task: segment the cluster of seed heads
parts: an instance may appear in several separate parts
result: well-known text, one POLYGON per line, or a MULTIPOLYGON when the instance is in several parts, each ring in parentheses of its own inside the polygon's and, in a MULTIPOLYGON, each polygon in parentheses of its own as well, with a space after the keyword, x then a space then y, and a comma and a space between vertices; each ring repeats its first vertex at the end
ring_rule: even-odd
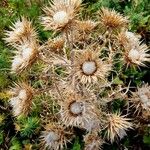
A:
POLYGON ((45 94, 50 96, 53 102, 50 106, 45 99, 41 99, 41 106, 43 102, 48 111, 54 105, 58 110, 55 115, 51 114, 47 116, 48 112, 44 113, 45 111, 41 112, 41 125, 45 129, 41 134, 42 144, 45 148, 57 150, 66 147, 68 142, 71 142, 75 136, 74 127, 84 131, 83 139, 85 144, 84 150, 96 150, 101 149, 102 144, 106 141, 113 143, 116 138, 118 140, 124 138, 127 134, 127 130, 136 128, 134 121, 140 114, 145 120, 150 114, 150 87, 147 83, 141 87, 137 87, 137 91, 130 91, 130 87, 126 87, 125 84, 114 86, 113 81, 113 71, 119 75, 121 71, 128 68, 138 68, 142 66, 146 67, 146 63, 150 62, 150 57, 148 46, 140 41, 140 36, 128 30, 129 22, 127 18, 113 10, 106 8, 100 8, 93 20, 82 18, 82 11, 84 8, 81 0, 53 0, 43 10, 44 12, 40 19, 45 31, 54 31, 53 36, 43 43, 39 41, 37 32, 30 21, 23 17, 11 26, 9 31, 5 31, 5 41, 16 50, 13 58, 11 71, 18 76, 24 72, 31 72, 33 63, 45 64, 39 78, 43 80, 43 84, 40 89, 34 88, 27 83, 22 82, 17 84, 12 88, 11 93, 10 104, 12 108, 14 116, 27 115, 32 111, 32 104, 38 94, 45 94), (114 113, 108 106, 112 102, 119 97, 130 105, 129 109, 135 110, 130 112, 126 114, 119 112, 114 113), (118 60, 123 63, 122 70, 118 71, 115 70, 114 63, 118 60), (105 132, 105 136, 102 136, 101 132, 105 132), (134 119, 128 118, 128 114, 134 119), (57 69, 61 69, 59 74, 57 69), (112 79, 110 82, 110 76, 112 79))

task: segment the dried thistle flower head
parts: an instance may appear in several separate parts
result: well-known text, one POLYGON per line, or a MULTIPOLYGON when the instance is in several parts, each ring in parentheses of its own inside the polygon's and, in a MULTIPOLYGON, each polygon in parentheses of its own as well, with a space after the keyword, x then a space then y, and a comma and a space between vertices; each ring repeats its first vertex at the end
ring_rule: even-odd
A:
POLYGON ((91 20, 81 21, 77 20, 76 22, 77 30, 84 32, 91 32, 91 30, 92 30, 97 26, 97 22, 95 22, 91 20))
POLYGON ((146 44, 142 44, 138 43, 137 44, 136 46, 127 45, 126 49, 125 47, 124 58, 125 62, 127 65, 127 66, 131 65, 129 66, 146 66, 145 63, 146 62, 150 62, 150 54, 147 53, 149 50, 146 44))
POLYGON ((32 101, 33 93, 34 93, 32 87, 31 87, 25 83, 18 83, 20 84, 15 84, 15 85, 14 89, 13 87, 11 91, 12 95, 12 98, 10 100, 10 104, 12 107, 14 116, 18 116, 22 114, 27 115, 30 111, 32 105, 32 101))
POLYGON ((84 146, 84 150, 101 150, 101 146, 102 146, 104 142, 100 137, 97 132, 91 132, 93 133, 89 133, 84 136, 84 140, 85 144, 84 146))
POLYGON ((16 47, 17 51, 15 52, 16 54, 13 59, 12 61, 12 65, 11 69, 12 73, 19 73, 21 72, 33 63, 36 59, 38 55, 38 47, 37 43, 33 42, 28 43, 28 41, 25 42, 20 45, 17 45, 16 47))
POLYGON ((128 31, 124 31, 122 32, 118 35, 118 39, 119 43, 123 46, 124 54, 123 52, 124 61, 127 65, 127 66, 131 65, 129 66, 146 66, 145 63, 146 62, 150 62, 150 55, 146 52, 149 52, 149 50, 146 44, 142 44, 140 41, 140 36, 128 31))
POLYGON ((135 113, 137 112, 138 114, 143 111, 145 110, 150 113, 150 86, 148 84, 144 84, 140 89, 138 86, 138 90, 136 92, 132 92, 132 98, 131 96, 130 101, 134 104, 131 106, 134 106, 136 108, 135 113))
POLYGON ((107 8, 102 8, 99 14, 100 14, 100 24, 101 24, 103 28, 111 30, 117 30, 122 28, 126 28, 128 24, 128 22, 127 18, 122 16, 122 15, 118 13, 114 10, 110 10, 107 8))
POLYGON ((65 42, 65 38, 61 37, 57 37, 53 39, 49 39, 46 44, 46 48, 47 48, 51 51, 56 53, 63 49, 65 42))
POLYGON ((74 76, 77 80, 81 80, 79 81, 84 84, 91 83, 96 83, 99 79, 105 81, 109 71, 110 71, 111 67, 111 64, 106 63, 106 62, 101 60, 99 57, 99 53, 96 52, 91 50, 84 50, 86 51, 82 51, 82 53, 80 53, 76 54, 76 56, 74 60, 73 72, 74 76))
POLYGON ((32 27, 32 23, 25 18, 23 16, 22 18, 13 24, 14 25, 10 27, 11 30, 10 31, 6 31, 5 33, 6 37, 4 39, 7 43, 13 46, 13 45, 22 43, 22 42, 27 40, 29 41, 33 41, 34 39, 34 42, 37 38, 37 34, 34 28, 32 27))
POLYGON ((95 30, 98 23, 93 21, 89 19, 90 20, 81 20, 83 21, 76 20, 75 23, 74 30, 72 31, 72 35, 74 36, 70 36, 70 41, 71 39, 74 43, 78 43, 77 46, 79 43, 83 43, 81 44, 89 42, 91 38, 91 31, 94 31, 94 28, 95 30))
POLYGON ((62 123, 67 126, 75 126, 80 128, 84 128, 90 131, 90 130, 94 130, 94 129, 99 127, 99 122, 97 108, 92 102, 93 102, 93 99, 90 97, 83 96, 78 93, 74 92, 76 91, 70 91, 70 90, 66 93, 65 91, 64 100, 65 101, 61 102, 61 108, 60 112, 62 123), (90 125, 88 124, 91 123, 90 125))
POLYGON ((106 132, 107 136, 107 139, 111 141, 111 143, 114 142, 115 138, 119 138, 122 139, 125 135, 126 137, 126 132, 128 129, 132 129, 133 126, 131 122, 128 122, 132 119, 126 118, 125 114, 124 116, 119 113, 115 113, 117 114, 108 114, 108 118, 107 119, 108 121, 106 126, 107 132, 106 130, 107 134, 106 132))
POLYGON ((53 0, 49 7, 45 7, 44 10, 44 11, 46 15, 45 17, 42 17, 42 23, 45 28, 43 29, 48 30, 54 30, 54 31, 58 30, 62 30, 70 28, 73 21, 76 16, 77 11, 80 4, 80 2, 76 0, 77 1, 69 0, 53 0))
POLYGON ((139 41, 141 37, 141 36, 129 31, 123 31, 125 30, 122 31, 118 34, 117 39, 119 43, 120 44, 124 47, 126 47, 128 45, 132 45, 132 47, 136 47, 137 43, 139 43, 139 41))
POLYGON ((42 141, 42 145, 44 145, 44 147, 52 150, 56 150, 63 149, 65 147, 66 147, 67 142, 70 142, 71 141, 71 137, 72 133, 71 132, 66 130, 65 127, 62 126, 58 124, 54 123, 49 123, 51 124, 47 124, 45 128, 45 131, 43 131, 41 137, 42 141))

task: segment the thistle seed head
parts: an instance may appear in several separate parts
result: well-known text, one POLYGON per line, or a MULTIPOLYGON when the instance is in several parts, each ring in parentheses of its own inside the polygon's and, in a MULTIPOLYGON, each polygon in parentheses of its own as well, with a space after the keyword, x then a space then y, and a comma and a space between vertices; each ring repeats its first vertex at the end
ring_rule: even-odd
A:
POLYGON ((126 131, 129 129, 132 129, 133 126, 131 122, 129 122, 131 119, 124 117, 126 116, 121 116, 121 114, 117 113, 115 114, 109 114, 108 117, 108 124, 106 125, 107 133, 107 139, 111 141, 111 143, 114 142, 115 138, 119 137, 121 139, 126 135, 126 131))
POLYGON ((118 30, 122 28, 126 28, 128 24, 128 19, 122 15, 118 13, 114 10, 111 10, 107 8, 102 8, 100 12, 100 17, 101 25, 104 27, 102 28, 114 30, 118 30))
POLYGON ((67 129, 59 124, 55 123, 49 123, 51 124, 47 124, 45 127, 45 131, 42 132, 41 138, 42 142, 41 142, 45 149, 46 148, 54 150, 64 149, 65 146, 66 148, 67 142, 70 142, 72 138, 72 132, 67 130, 67 129))
POLYGON ((96 123, 97 126, 98 115, 96 109, 97 111, 97 107, 92 103, 90 102, 94 99, 91 97, 92 98, 84 96, 83 96, 78 93, 77 93, 74 91, 72 91, 68 90, 67 94, 65 91, 64 96, 65 98, 63 102, 62 101, 60 106, 61 108, 60 112, 61 118, 62 123, 67 126, 73 126, 87 129, 88 131, 94 128, 96 123), (87 125, 91 123, 91 126, 87 125), (90 100, 87 100, 88 99, 90 100))
POLYGON ((148 84, 144 84, 142 87, 138 87, 138 90, 136 92, 132 92, 132 97, 129 99, 132 103, 132 105, 135 109, 136 107, 135 112, 135 114, 136 112, 138 116, 140 112, 145 112, 143 111, 150 112, 150 86, 148 84))
POLYGON ((72 69, 73 75, 73 76, 83 84, 89 84, 94 83, 95 85, 98 80, 105 82, 106 77, 108 74, 111 68, 111 64, 101 60, 98 53, 88 49, 86 49, 81 53, 77 53, 74 61, 74 65, 72 69))
POLYGON ((12 98, 10 98, 10 102, 9 100, 11 106, 12 106, 14 116, 18 116, 22 114, 27 115, 29 112, 31 108, 32 103, 33 91, 32 87, 31 87, 28 85, 24 83, 18 83, 20 84, 15 84, 17 85, 13 88, 12 89, 11 94, 12 92, 12 98))

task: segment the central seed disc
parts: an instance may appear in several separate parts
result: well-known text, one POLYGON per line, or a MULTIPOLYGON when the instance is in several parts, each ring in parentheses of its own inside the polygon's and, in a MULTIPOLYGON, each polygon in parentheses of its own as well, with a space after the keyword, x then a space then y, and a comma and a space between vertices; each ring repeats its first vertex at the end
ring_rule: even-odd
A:
POLYGON ((81 114, 83 110, 83 106, 81 102, 75 102, 70 105, 70 109, 71 113, 75 114, 76 115, 81 114))
POLYGON ((50 131, 47 136, 46 139, 47 137, 46 141, 50 142, 48 143, 59 140, 59 136, 55 133, 56 132, 50 131))
POLYGON ((96 70, 96 63, 93 61, 87 61, 83 63, 82 68, 83 72, 87 75, 92 75, 96 70))
POLYGON ((59 24, 64 24, 68 23, 69 18, 68 20, 68 14, 64 11, 60 11, 56 13, 55 13, 53 17, 54 22, 58 23, 59 24))
POLYGON ((133 60, 137 60, 141 57, 140 56, 139 52, 135 49, 131 49, 129 52, 128 57, 133 60))

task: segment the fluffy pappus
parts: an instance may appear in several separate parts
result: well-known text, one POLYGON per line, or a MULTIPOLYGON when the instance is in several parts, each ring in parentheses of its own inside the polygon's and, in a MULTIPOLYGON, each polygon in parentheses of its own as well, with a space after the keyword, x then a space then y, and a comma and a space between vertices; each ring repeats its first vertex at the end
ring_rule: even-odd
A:
POLYGON ((150 62, 150 56, 148 52, 149 52, 149 50, 146 44, 144 44, 141 42, 140 41, 140 36, 128 31, 125 31, 121 32, 118 36, 118 41, 123 48, 123 52, 122 52, 124 63, 128 66, 126 67, 131 66, 135 66, 133 67, 140 66, 146 66, 145 62, 150 62))
POLYGON ((117 35, 117 39, 120 45, 121 44, 124 48, 127 44, 131 44, 132 46, 136 46, 137 43, 139 43, 139 41, 141 37, 141 36, 132 32, 128 31, 125 30, 124 32, 124 30, 122 31, 117 35))

